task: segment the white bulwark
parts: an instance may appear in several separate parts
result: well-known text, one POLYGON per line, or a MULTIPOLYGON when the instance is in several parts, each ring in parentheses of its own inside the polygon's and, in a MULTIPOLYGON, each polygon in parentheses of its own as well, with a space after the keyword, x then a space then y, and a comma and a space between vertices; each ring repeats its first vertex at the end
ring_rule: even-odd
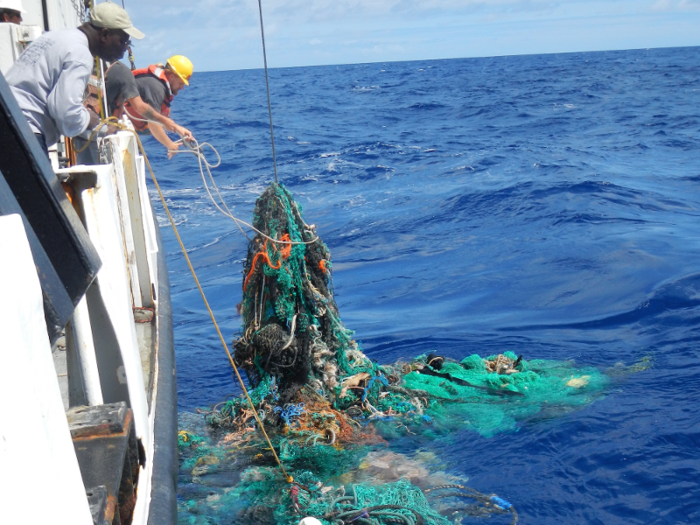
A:
POLYGON ((44 523, 88 525, 93 523, 88 504, 66 417, 45 325, 42 293, 22 220, 18 215, 0 216, 0 298, 0 416, 0 499, 3 503, 5 523, 44 523))

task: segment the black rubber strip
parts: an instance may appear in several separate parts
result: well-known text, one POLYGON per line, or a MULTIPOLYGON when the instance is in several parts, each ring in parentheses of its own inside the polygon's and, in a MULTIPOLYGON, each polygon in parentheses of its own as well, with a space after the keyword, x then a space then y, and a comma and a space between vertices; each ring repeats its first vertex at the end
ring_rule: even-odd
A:
POLYGON ((159 229, 156 224, 156 232, 158 244, 158 301, 157 324, 158 336, 156 361, 158 368, 158 396, 150 410, 155 410, 154 446, 153 470, 151 484, 151 499, 148 520, 148 525, 175 525, 177 521, 177 503, 176 498, 178 466, 177 433, 177 394, 176 373, 169 278, 165 258, 166 254, 159 229))

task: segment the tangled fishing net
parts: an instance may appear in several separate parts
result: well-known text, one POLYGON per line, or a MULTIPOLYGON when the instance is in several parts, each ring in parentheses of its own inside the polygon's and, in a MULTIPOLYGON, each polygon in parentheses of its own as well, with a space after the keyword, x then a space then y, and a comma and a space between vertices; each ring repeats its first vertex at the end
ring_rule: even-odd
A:
POLYGON ((243 299, 239 306, 243 321, 242 333, 234 342, 234 360, 247 376, 254 409, 243 396, 227 400, 207 413, 207 427, 180 432, 182 523, 219 523, 213 516, 225 514, 227 523, 296 524, 303 516, 312 516, 327 525, 404 523, 408 525, 445 525, 469 518, 508 514, 512 523, 518 522, 514 506, 494 494, 482 494, 447 474, 433 475, 434 465, 419 452, 404 455, 389 450, 395 438, 412 439, 417 445, 446 437, 453 431, 467 428, 486 437, 514 429, 531 418, 561 414, 591 402, 605 389, 609 379, 596 368, 577 368, 573 362, 527 360, 510 352, 488 356, 470 355, 459 361, 431 353, 391 364, 379 364, 366 356, 350 330, 343 325, 334 299, 330 251, 303 218, 301 208, 282 185, 273 184, 257 199, 253 225, 260 233, 249 244, 243 282, 243 299), (294 477, 294 484, 286 482, 259 430, 255 414, 262 423, 287 471, 294 477))

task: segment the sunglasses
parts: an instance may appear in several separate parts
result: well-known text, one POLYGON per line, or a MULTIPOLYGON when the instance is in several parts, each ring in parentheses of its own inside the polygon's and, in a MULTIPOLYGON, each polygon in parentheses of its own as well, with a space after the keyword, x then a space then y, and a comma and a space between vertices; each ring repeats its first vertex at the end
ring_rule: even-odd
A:
POLYGON ((109 29, 108 32, 112 34, 116 34, 119 39, 120 45, 125 47, 129 47, 134 46, 130 36, 126 33, 120 29, 114 30, 109 29))

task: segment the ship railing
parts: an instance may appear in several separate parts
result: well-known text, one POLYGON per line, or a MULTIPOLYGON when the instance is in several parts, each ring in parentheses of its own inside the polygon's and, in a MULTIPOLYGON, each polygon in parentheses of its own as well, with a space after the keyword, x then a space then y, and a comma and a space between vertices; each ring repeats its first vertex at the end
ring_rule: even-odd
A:
POLYGON ((95 280, 77 306, 72 318, 66 327, 66 352, 69 406, 78 406, 127 401, 132 411, 136 435, 141 442, 146 456, 134 511, 134 523, 145 523, 147 516, 153 452, 154 413, 149 413, 155 369, 152 344, 155 339, 158 279, 158 247, 155 221, 147 191, 144 161, 132 132, 119 132, 101 140, 101 149, 111 162, 107 164, 73 167, 56 171, 72 198, 72 202, 102 262, 102 266, 95 280))
POLYGON ((149 522, 154 457, 155 401, 157 384, 158 298, 159 268, 157 231, 146 187, 144 163, 132 134, 122 133, 105 138, 102 146, 110 160, 109 164, 73 167, 54 174, 0 74, 0 137, 3 153, 0 164, 0 312, 0 466, 5 474, 0 480, 0 495, 16 509, 31 509, 32 521, 79 524, 119 522, 128 512, 134 525, 149 522), (67 351, 51 351, 65 325, 67 351), (31 497, 41 492, 43 504, 37 508, 31 497), (62 356, 65 374, 56 370, 62 356), (61 391, 61 381, 67 388, 65 403, 61 391))

